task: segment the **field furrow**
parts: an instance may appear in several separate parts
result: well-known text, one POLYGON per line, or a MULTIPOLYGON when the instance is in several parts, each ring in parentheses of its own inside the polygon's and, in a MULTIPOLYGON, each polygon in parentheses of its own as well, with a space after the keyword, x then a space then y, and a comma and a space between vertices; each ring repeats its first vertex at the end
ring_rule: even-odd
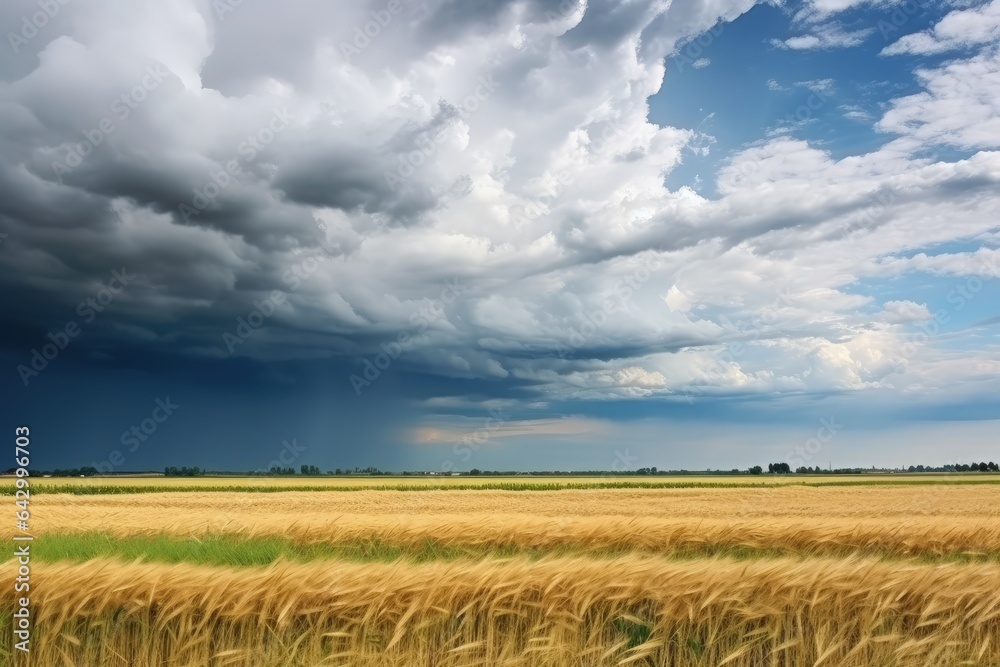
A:
POLYGON ((451 547, 482 551, 501 549, 627 551, 667 554, 679 552, 723 553, 727 550, 742 549, 806 555, 864 553, 889 557, 972 555, 1000 558, 1000 520, 938 517, 921 521, 892 519, 819 519, 807 522, 787 518, 738 520, 706 519, 701 521, 605 516, 571 517, 539 517, 521 514, 499 515, 409 515, 403 516, 348 514, 328 517, 320 513, 291 517, 280 512, 227 514, 201 512, 196 515, 183 515, 163 509, 100 517, 93 516, 42 524, 41 536, 70 536, 85 533, 120 541, 136 537, 186 539, 209 535, 249 539, 279 537, 301 545, 375 543, 412 549, 430 543, 443 548, 451 547))
POLYGON ((119 495, 41 494, 33 497, 39 522, 48 525, 107 517, 116 522, 125 520, 126 515, 163 510, 197 519, 218 511, 232 516, 280 513, 291 519, 312 514, 425 515, 485 515, 518 514, 557 517, 586 516, 621 516, 666 519, 693 519, 858 518, 913 518, 937 517, 1000 518, 1000 485, 938 485, 867 485, 818 487, 786 486, 770 488, 611 489, 528 491, 518 492, 487 490, 430 490, 416 491, 370 490, 340 492, 285 491, 281 493, 199 492, 160 492, 119 495))

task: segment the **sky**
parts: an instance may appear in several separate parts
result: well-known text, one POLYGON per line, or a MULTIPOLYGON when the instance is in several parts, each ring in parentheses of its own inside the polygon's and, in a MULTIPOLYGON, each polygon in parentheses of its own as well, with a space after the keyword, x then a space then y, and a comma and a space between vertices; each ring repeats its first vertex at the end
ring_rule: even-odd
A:
POLYGON ((92 465, 109 473, 194 465, 214 470, 264 470, 275 464, 438 471, 515 470, 741 469, 774 461, 825 467, 940 465, 1000 458, 1000 0, 603 1, 547 0, 375 0, 368 2, 193 0, 11 0, 0 11, 0 260, 0 360, 7 427, 30 425, 37 469, 92 465))

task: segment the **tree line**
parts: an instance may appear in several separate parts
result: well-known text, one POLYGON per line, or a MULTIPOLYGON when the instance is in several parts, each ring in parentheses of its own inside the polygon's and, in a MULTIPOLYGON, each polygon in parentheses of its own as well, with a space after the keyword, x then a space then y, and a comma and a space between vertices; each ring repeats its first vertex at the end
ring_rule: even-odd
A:
MULTIPOLYGON (((1000 465, 991 461, 978 463, 962 464, 951 464, 937 467, 920 465, 915 466, 911 465, 904 471, 911 473, 924 473, 985 472, 1000 472, 1000 465)), ((860 474, 869 473, 873 469, 857 468, 827 468, 800 466, 794 470, 798 474, 860 474)), ((791 470, 787 463, 768 463, 768 473, 779 474, 790 474, 791 470)), ((747 471, 753 474, 762 474, 762 467, 754 466, 747 471)))
POLYGON ((916 466, 908 466, 907 472, 1000 472, 1000 465, 991 461, 977 463, 948 465, 940 467, 932 467, 920 465, 916 466))
MULTIPOLYGON (((267 471, 259 470, 246 472, 234 471, 212 471, 195 466, 167 466, 162 473, 169 477, 196 477, 208 475, 273 476, 301 475, 306 476, 343 476, 347 475, 380 476, 392 475, 407 476, 450 475, 455 474, 475 476, 654 476, 713 475, 765 475, 765 469, 759 464, 744 470, 737 469, 723 470, 661 470, 654 466, 635 469, 610 471, 602 470, 564 471, 553 470, 531 471, 517 471, 481 470, 475 467, 467 473, 416 471, 391 472, 372 467, 337 468, 323 472, 317 465, 302 464, 299 468, 274 466, 267 471)), ((991 461, 975 463, 938 466, 911 465, 904 470, 911 473, 1000 472, 1000 465, 991 461)), ((827 468, 800 466, 794 470, 794 474, 825 474, 842 475, 890 472, 896 471, 892 469, 858 468, 827 468)), ((73 477, 86 477, 98 475, 100 471, 91 465, 77 468, 62 468, 51 470, 28 470, 30 476, 73 477)), ((787 462, 767 463, 766 474, 793 474, 791 466, 787 462)), ((9 475, 15 474, 15 468, 10 468, 3 473, 9 475)))

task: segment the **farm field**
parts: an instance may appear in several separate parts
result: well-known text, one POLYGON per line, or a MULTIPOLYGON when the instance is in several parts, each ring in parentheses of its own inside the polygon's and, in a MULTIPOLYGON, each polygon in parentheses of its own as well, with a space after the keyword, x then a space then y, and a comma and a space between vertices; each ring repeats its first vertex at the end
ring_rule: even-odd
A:
MULTIPOLYGON (((466 476, 262 476, 248 477, 226 476, 182 477, 146 476, 44 477, 31 479, 34 493, 68 493, 81 495, 128 494, 180 491, 263 493, 300 490, 309 491, 354 492, 368 490, 391 490, 410 491, 491 489, 509 491, 576 489, 767 488, 784 486, 935 485, 971 485, 1000 484, 1000 479, 990 474, 797 475, 722 475, 694 474, 669 476, 466 476)), ((15 478, 0 475, 0 491, 12 491, 15 478)))
MULTIPOLYGON (((158 491, 154 485, 143 493, 40 493, 32 498, 33 554, 31 578, 34 632, 31 665, 191 666, 422 665, 598 666, 603 665, 738 666, 791 665, 1000 665, 1000 487, 990 483, 952 484, 943 475, 933 484, 872 483, 863 484, 536 489, 357 489, 347 494, 291 489, 280 492, 158 491)), ((0 564, 0 585, 13 588, 14 560, 0 564)), ((7 644, 0 664, 19 664, 7 644)), ((5 596, 2 611, 9 623, 10 601, 5 596)))

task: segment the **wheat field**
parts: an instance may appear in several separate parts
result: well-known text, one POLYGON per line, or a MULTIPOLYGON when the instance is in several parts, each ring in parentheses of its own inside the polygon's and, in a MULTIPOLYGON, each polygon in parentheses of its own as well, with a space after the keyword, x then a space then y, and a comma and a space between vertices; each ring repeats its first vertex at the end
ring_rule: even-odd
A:
MULTIPOLYGON (((162 492, 127 495, 40 494, 31 500, 38 560, 32 562, 33 649, 28 663, 4 646, 3 664, 154 667, 362 665, 481 666, 830 666, 1000 665, 1000 505, 995 485, 875 486, 546 490, 540 491, 465 490, 245 493, 162 492), (279 550, 246 562, 239 554, 279 539, 300 550, 294 559, 279 550), (99 553, 74 552, 85 539, 101 539, 99 553)), ((16 568, 10 559, 0 566, 0 585, 12 591, 16 568)), ((0 613, 10 615, 11 603, 4 597, 0 613)))

